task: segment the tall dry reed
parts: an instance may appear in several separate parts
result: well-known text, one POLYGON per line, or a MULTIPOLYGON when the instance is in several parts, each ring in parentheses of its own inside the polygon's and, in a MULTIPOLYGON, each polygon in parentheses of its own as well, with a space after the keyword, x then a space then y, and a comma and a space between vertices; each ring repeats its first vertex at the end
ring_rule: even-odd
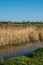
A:
MULTIPOLYGON (((29 25, 22 27, 24 26, 18 26, 20 25, 16 26, 12 26, 12 24, 10 27, 10 25, 6 27, 4 26, 0 26, 0 47, 2 45, 15 44, 26 43, 32 41, 30 42, 34 41, 38 41, 39 39, 39 31, 36 26, 30 25, 29 27, 29 25)), ((41 30, 42 32, 40 32, 43 39, 43 29, 41 30)))

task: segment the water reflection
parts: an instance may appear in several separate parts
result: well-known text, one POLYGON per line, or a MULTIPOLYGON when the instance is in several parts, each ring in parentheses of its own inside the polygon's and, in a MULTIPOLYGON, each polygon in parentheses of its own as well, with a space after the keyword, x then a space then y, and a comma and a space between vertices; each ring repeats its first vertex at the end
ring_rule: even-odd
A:
POLYGON ((15 58, 19 56, 26 55, 33 51, 34 49, 35 51, 38 47, 43 46, 43 43, 39 42, 35 43, 28 43, 17 46, 8 46, 1 48, 0 49, 0 60, 12 58, 14 57, 15 58))

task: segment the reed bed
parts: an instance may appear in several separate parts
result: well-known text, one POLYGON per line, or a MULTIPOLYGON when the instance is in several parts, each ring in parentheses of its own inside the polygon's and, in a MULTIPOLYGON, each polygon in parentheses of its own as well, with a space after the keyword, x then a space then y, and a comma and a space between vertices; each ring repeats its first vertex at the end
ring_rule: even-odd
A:
POLYGON ((7 45, 16 44, 20 44, 27 43, 35 41, 39 41, 39 33, 41 38, 43 41, 43 28, 39 29, 34 25, 25 25, 21 26, 23 25, 20 26, 20 24, 18 25, 11 25, 5 26, 7 25, 0 26, 0 46, 2 46, 3 44, 3 46, 7 45))

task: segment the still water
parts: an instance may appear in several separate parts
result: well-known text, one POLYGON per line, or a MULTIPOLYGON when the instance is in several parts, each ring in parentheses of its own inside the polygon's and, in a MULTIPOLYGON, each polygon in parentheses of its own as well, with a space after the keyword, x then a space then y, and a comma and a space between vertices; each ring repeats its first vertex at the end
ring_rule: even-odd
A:
POLYGON ((12 58, 17 58, 15 57, 26 55, 35 50, 39 47, 43 46, 43 43, 39 42, 35 43, 28 43, 20 45, 14 46, 7 46, 0 48, 0 60, 6 59, 5 60, 12 58))

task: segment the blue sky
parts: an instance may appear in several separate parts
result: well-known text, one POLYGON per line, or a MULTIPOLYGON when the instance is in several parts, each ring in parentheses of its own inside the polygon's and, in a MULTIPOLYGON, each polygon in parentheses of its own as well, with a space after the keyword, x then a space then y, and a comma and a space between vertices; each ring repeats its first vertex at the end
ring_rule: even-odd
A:
POLYGON ((0 0, 0 21, 14 21, 18 20, 22 21, 24 20, 28 21, 26 20, 35 21, 43 21, 43 0, 0 0))

